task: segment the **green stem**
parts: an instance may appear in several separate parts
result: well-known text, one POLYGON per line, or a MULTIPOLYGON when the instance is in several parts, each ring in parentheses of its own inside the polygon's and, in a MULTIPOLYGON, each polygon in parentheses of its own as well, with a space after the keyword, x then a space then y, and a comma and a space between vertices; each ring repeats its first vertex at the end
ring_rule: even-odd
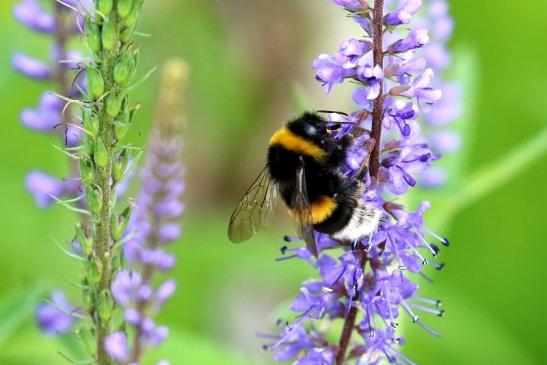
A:
MULTIPOLYGON (((100 115, 100 129, 99 134, 105 143, 108 154, 108 162, 105 168, 98 168, 98 185, 102 192, 102 207, 100 213, 95 222, 96 244, 96 252, 102 268, 101 277, 97 290, 99 294, 105 292, 110 294, 110 286, 112 278, 112 243, 110 232, 110 220, 115 190, 112 187, 112 175, 113 159, 112 146, 114 142, 113 137, 113 124, 111 119, 106 113, 104 105, 100 115)), ((103 320, 96 313, 97 325, 97 357, 99 365, 111 365, 111 360, 104 348, 104 340, 111 332, 111 326, 110 319, 103 320)), ((105 60, 102 71, 102 75, 112 75, 112 70, 109 60, 105 60)), ((109 76, 105 80, 105 90, 112 90, 114 86, 109 76)))

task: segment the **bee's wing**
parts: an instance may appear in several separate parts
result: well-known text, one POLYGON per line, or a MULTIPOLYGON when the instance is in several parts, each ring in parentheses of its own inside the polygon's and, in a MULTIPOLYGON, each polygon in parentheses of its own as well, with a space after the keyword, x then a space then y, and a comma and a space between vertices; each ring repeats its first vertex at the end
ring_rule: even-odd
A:
POLYGON ((230 240, 235 243, 239 243, 247 240, 257 231, 267 226, 269 222, 276 198, 276 187, 273 182, 266 166, 247 191, 235 209, 231 216, 228 229, 228 235, 230 240))
POLYGON ((307 192, 306 184, 304 163, 302 162, 301 166, 298 168, 296 178, 296 188, 294 191, 292 199, 292 207, 298 211, 300 236, 305 240, 308 249, 316 258, 318 254, 312 225, 310 225, 313 220, 312 217, 312 211, 307 192))

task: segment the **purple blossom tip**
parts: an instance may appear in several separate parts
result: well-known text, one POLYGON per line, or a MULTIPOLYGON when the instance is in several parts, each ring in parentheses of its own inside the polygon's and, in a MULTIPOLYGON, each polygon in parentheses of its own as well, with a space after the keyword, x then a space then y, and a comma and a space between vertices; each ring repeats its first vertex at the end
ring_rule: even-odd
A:
POLYGON ((12 64, 15 69, 22 74, 31 78, 38 80, 47 80, 51 78, 51 71, 49 66, 45 63, 39 60, 33 58, 21 53, 16 53, 12 58, 12 64))

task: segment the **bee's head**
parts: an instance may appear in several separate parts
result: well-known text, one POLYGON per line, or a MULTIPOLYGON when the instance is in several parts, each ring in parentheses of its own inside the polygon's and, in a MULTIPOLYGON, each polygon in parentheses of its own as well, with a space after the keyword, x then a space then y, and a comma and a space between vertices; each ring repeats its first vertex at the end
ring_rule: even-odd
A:
POLYGON ((306 112, 296 119, 291 121, 287 124, 287 128, 294 133, 307 139, 319 143, 317 144, 322 144, 323 140, 328 136, 327 129, 327 122, 317 114, 315 113, 306 112))

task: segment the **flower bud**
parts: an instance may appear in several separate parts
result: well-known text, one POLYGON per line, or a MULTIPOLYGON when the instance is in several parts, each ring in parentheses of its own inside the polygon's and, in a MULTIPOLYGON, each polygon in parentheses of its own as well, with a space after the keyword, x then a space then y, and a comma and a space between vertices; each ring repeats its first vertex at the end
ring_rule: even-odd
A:
POLYGON ((83 127, 94 137, 96 137, 99 131, 99 121, 96 115, 92 113, 89 109, 85 109, 84 108, 82 120, 83 118, 83 127))
MULTIPOLYGON (((83 343, 84 347, 84 348, 87 352, 88 353, 93 353, 94 350, 95 352, 95 337, 92 333, 90 329, 84 326, 81 326, 83 327, 79 328, 77 333, 78 339, 80 343, 83 343)), ((85 293, 84 296, 84 300, 87 308, 92 308, 93 304, 94 303, 88 303, 85 299, 85 293)))
POLYGON ((89 188, 86 188, 86 197, 88 204, 89 208, 93 214, 99 214, 101 210, 102 206, 102 191, 98 186, 94 185, 89 188))
POLYGON ((127 167, 129 159, 129 155, 127 151, 127 149, 123 149, 115 158, 114 161, 113 172, 113 178, 114 182, 120 182, 123 177, 123 175, 127 167))
POLYGON ((86 72, 86 83, 88 94, 92 99, 97 99, 103 95, 104 91, 104 81, 101 75, 97 69, 93 67, 87 67, 86 72))
POLYGON ((135 32, 135 28, 133 27, 129 28, 125 28, 120 34, 120 41, 124 44, 130 43, 132 39, 135 32))
POLYGON ((99 315, 102 321, 108 321, 112 317, 114 305, 112 297, 107 290, 103 290, 103 291, 99 293, 97 307, 99 315))
POLYGON ((107 115, 111 117, 112 118, 114 118, 120 113, 122 105, 122 98, 118 96, 115 92, 111 92, 108 96, 106 100, 106 109, 107 115))
POLYGON ((100 11, 103 15, 108 16, 110 13, 113 7, 113 0, 98 0, 97 3, 97 10, 100 11))
POLYGON ((99 28, 88 16, 85 21, 85 32, 87 43, 89 47, 92 51, 96 53, 100 52, 102 48, 101 41, 101 37, 99 28))
MULTIPOLYGON (((98 285, 99 284, 101 279, 102 265, 97 259, 91 259, 89 264, 88 271, 88 277, 87 275, 90 284, 94 285, 98 285)), ((93 300, 92 298, 89 299, 93 300)))
POLYGON ((87 186, 93 182, 95 178, 95 168, 90 158, 86 156, 82 156, 80 160, 80 172, 83 184, 87 186))
POLYGON ((130 124, 120 120, 117 120, 113 122, 114 126, 114 133, 117 140, 119 141, 123 140, 123 139, 129 130, 130 126, 130 124))
POLYGON ((76 238, 77 240, 80 244, 84 253, 86 253, 89 257, 93 252, 93 239, 88 233, 84 226, 80 223, 79 222, 76 226, 76 238))
POLYGON ((130 54, 124 53, 117 61, 114 67, 113 74, 114 81, 119 85, 123 86, 129 82, 131 78, 133 72, 134 66, 134 61, 130 54))
POLYGON ((123 18, 122 23, 126 29, 134 29, 136 25, 139 18, 140 13, 140 9, 134 4, 128 16, 124 19, 123 18))
POLYGON ((122 213, 117 217, 114 213, 111 218, 111 236, 114 241, 119 241, 122 237, 126 229, 129 219, 131 212, 130 207, 126 207, 122 213))
POLYGON ((102 139, 102 138, 99 137, 94 143, 94 149, 93 158, 95 163, 97 167, 102 168, 106 167, 108 163, 108 152, 106 147, 102 139))
POLYGON ((107 19, 102 26, 102 30, 101 37, 103 48, 108 51, 112 51, 115 47, 117 42, 117 35, 116 28, 113 22, 109 19, 107 19))
POLYGON ((120 17, 121 18, 125 18, 130 14, 133 4, 133 0, 117 0, 116 8, 117 12, 120 17))

